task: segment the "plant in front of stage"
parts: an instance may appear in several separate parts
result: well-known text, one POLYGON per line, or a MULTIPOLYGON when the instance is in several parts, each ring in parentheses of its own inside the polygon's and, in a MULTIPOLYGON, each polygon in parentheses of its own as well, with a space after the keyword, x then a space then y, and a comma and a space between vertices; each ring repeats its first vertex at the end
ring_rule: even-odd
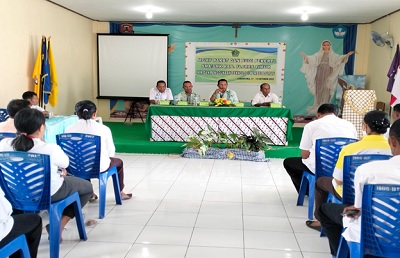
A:
POLYGON ((247 159, 261 161, 265 161, 264 151, 270 149, 271 140, 260 132, 257 128, 253 128, 251 135, 240 135, 232 133, 230 135, 223 132, 216 132, 208 125, 206 129, 202 130, 197 134, 189 137, 189 141, 184 146, 186 147, 182 156, 190 156, 190 152, 196 151, 200 157, 227 159, 247 159))

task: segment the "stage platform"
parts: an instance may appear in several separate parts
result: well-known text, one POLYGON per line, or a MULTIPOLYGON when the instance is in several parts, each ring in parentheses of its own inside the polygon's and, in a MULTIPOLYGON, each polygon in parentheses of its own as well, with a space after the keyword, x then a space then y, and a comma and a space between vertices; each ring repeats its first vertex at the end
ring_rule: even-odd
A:
MULTIPOLYGON (((139 123, 125 124, 121 122, 105 122, 104 124, 110 128, 112 132, 117 153, 139 153, 162 154, 181 154, 184 147, 184 142, 156 142, 150 141, 148 136, 147 136, 144 123, 139 123)), ((283 158, 300 156, 299 144, 303 128, 295 125, 292 129, 293 140, 289 142, 288 146, 271 146, 272 148, 266 152, 266 157, 273 158, 283 158)))

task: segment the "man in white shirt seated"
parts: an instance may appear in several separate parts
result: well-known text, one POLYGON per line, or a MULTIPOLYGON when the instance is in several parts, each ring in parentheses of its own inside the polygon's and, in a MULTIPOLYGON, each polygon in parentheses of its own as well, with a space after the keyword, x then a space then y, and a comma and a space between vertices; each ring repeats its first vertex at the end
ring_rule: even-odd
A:
POLYGON ((183 87, 184 91, 183 91, 178 94, 177 93, 178 101, 187 101, 188 103, 189 104, 193 104, 195 98, 197 98, 197 101, 200 101, 200 95, 193 92, 193 86, 191 82, 190 81, 187 81, 183 82, 183 87))
POLYGON ((26 108, 30 108, 30 104, 28 101, 21 99, 13 99, 15 100, 11 100, 7 106, 7 113, 9 114, 9 118, 5 121, 4 122, 0 122, 0 132, 6 132, 17 133, 17 131, 14 124, 14 117, 17 112, 22 109, 26 108))
POLYGON ((313 174, 315 173, 315 143, 317 139, 339 137, 352 138, 357 139, 357 132, 355 126, 349 121, 339 118, 334 114, 335 108, 333 104, 323 104, 318 108, 317 115, 318 119, 305 125, 299 147, 301 150, 301 157, 294 157, 286 158, 283 162, 284 167, 289 175, 298 193, 299 192, 303 171, 306 171, 313 174))
POLYGON ((275 94, 270 92, 270 86, 268 83, 264 83, 260 85, 260 92, 259 92, 253 97, 252 101, 252 105, 255 106, 259 107, 262 106, 270 106, 272 102, 273 103, 278 103, 280 102, 279 97, 275 94))
POLYGON ((39 99, 36 93, 32 91, 27 91, 23 93, 22 98, 30 103, 32 109, 35 109, 41 111, 44 115, 48 115, 50 113, 47 111, 43 108, 39 106, 38 107, 39 99))
POLYGON ((216 99, 220 98, 224 98, 230 101, 232 102, 230 103, 238 103, 239 101, 236 92, 232 90, 228 89, 228 83, 226 79, 220 79, 217 84, 217 89, 211 93, 210 102, 214 102, 216 99))
POLYGON ((341 234, 344 226, 346 229, 342 236, 349 242, 360 242, 361 222, 360 211, 362 204, 363 189, 365 184, 400 184, 400 120, 396 120, 392 125, 390 129, 388 140, 393 156, 390 160, 374 161, 364 164, 357 168, 354 179, 355 195, 355 201, 353 206, 347 206, 344 204, 339 204, 327 203, 323 204, 319 210, 320 221, 322 226, 325 230, 328 237, 332 256, 337 254, 341 234), (341 213, 350 210, 355 210, 356 214, 343 217, 342 218, 341 213))
POLYGON ((156 99, 157 101, 162 100, 169 100, 169 101, 173 100, 173 96, 171 90, 166 86, 166 82, 162 80, 158 80, 160 81, 157 81, 156 88, 151 88, 150 92, 149 101, 150 99, 150 104, 156 104, 156 99))

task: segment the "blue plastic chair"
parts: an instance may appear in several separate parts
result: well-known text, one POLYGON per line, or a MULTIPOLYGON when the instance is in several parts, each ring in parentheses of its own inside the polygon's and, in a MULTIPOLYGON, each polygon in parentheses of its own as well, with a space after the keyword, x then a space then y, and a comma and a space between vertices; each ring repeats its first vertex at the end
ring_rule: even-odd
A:
POLYGON ((398 200, 400 199, 400 185, 387 185, 383 184, 371 185, 366 184, 364 187, 362 200, 361 219, 361 243, 349 242, 350 254, 351 258, 356 257, 363 257, 367 254, 382 257, 400 257, 400 241, 398 229, 399 229, 400 217, 400 204, 398 200))
POLYGON ((316 180, 320 177, 325 176, 331 177, 333 173, 339 154, 343 146, 353 142, 357 142, 357 139, 347 138, 326 138, 322 139, 317 139, 315 146, 315 175, 305 171, 303 173, 297 203, 298 206, 302 206, 304 202, 304 198, 306 193, 307 185, 309 190, 308 197, 308 219, 311 220, 313 219, 314 206, 314 194, 315 184, 316 180))
POLYGON ((104 172, 100 171, 100 157, 101 143, 100 136, 77 133, 68 133, 56 135, 57 143, 70 158, 70 165, 66 170, 75 176, 85 179, 98 178, 99 180, 99 218, 102 219, 105 215, 106 194, 107 180, 112 175, 116 205, 117 204, 122 204, 117 170, 115 166, 104 172))
POLYGON ((7 111, 8 110, 4 108, 0 108, 0 122, 3 122, 7 120, 9 116, 7 111))
POLYGON ((343 172, 343 190, 342 199, 343 204, 354 205, 354 177, 356 169, 361 165, 368 162, 378 160, 387 160, 391 158, 391 155, 373 154, 362 154, 358 155, 350 155, 344 157, 343 172))
POLYGON ((24 234, 22 234, 16 238, 11 241, 6 245, 0 249, 0 257, 7 257, 11 255, 20 250, 22 251, 20 253, 22 258, 31 258, 26 238, 24 234))
POLYGON ((4 138, 14 138, 16 137, 16 133, 6 132, 0 132, 0 140, 2 140, 4 138))
POLYGON ((78 193, 76 192, 68 196, 63 200, 51 203, 50 186, 50 158, 48 155, 25 152, 16 152, 0 152, 0 186, 14 209, 22 210, 28 212, 33 212, 43 210, 49 210, 50 230, 50 257, 55 258, 59 257, 59 248, 61 219, 63 210, 73 203, 80 239, 87 240, 83 217, 81 210, 81 205, 78 193))

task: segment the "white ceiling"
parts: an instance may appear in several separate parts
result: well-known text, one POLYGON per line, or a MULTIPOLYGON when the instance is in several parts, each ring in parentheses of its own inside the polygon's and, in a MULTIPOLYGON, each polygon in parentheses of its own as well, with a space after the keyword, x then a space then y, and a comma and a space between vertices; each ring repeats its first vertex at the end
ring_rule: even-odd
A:
POLYGON ((47 0, 93 20, 100 21, 152 22, 181 23, 301 23, 300 14, 306 9, 309 14, 308 23, 369 23, 400 9, 400 0, 394 0, 240 0, 124 0, 47 0), (145 13, 137 11, 136 8, 150 5, 162 9, 158 12, 154 11, 153 18, 149 20, 145 18, 145 13))

